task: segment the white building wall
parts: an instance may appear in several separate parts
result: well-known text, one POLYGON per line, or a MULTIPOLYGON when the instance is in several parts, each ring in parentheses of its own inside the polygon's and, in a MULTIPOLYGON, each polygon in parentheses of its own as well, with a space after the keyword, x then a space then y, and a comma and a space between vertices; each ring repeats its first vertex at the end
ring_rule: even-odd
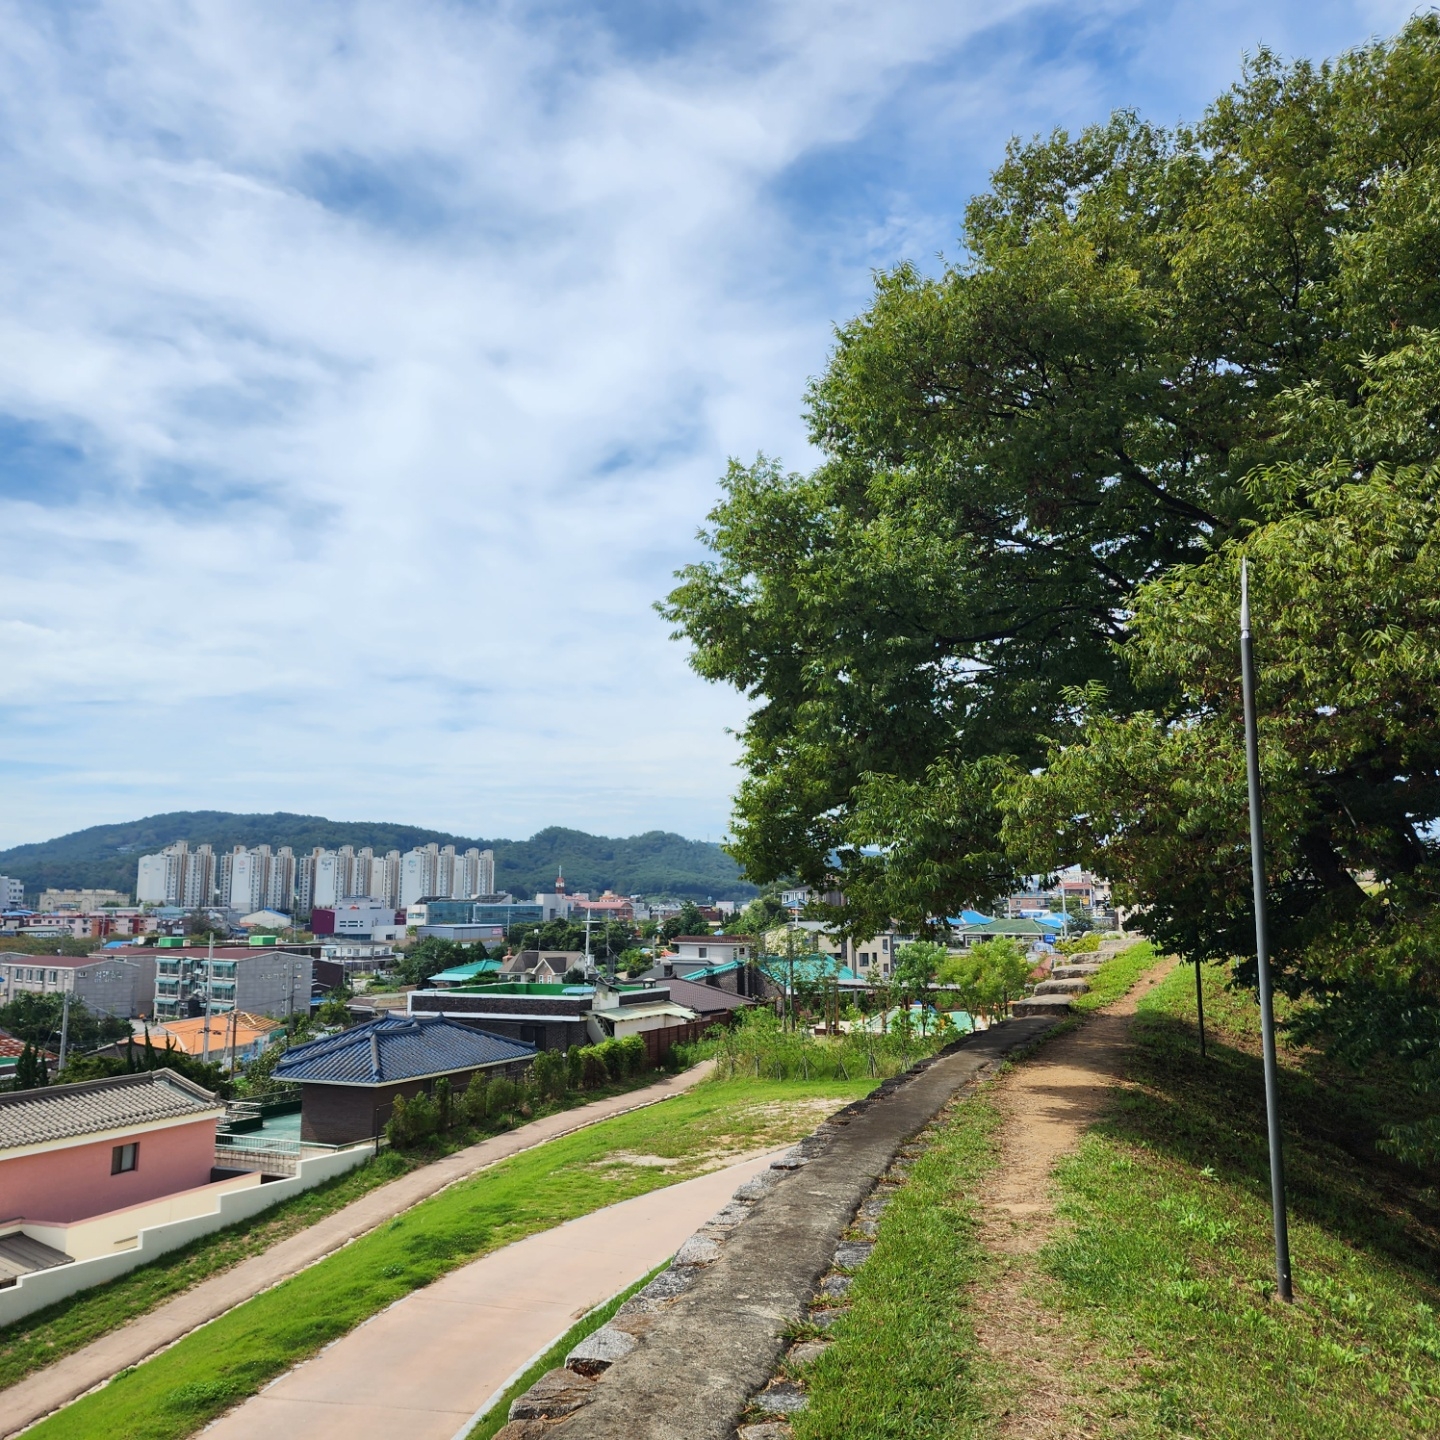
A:
POLYGON ((151 903, 163 905, 166 901, 165 885, 167 857, 162 853, 141 856, 138 863, 137 876, 137 903, 151 903))

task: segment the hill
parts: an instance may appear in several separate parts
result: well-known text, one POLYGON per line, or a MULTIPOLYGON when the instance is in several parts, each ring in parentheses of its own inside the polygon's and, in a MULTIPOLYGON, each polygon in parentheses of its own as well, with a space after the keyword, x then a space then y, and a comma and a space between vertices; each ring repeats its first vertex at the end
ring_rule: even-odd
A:
POLYGON ((659 831, 618 839, 557 827, 546 828, 527 840, 486 839, 385 822, 339 822, 320 817, 281 812, 266 814, 194 811, 163 814, 120 824, 95 826, 47 841, 0 851, 0 873, 22 879, 31 898, 46 888, 111 888, 134 894, 138 857, 183 839, 193 846, 209 842, 218 853, 242 845, 291 846, 298 855, 318 846, 369 846, 378 852, 409 849, 432 842, 494 849, 497 887, 523 895, 549 889, 561 865, 569 888, 597 893, 607 888, 621 894, 744 900, 757 892, 741 878, 737 864, 717 845, 659 831))

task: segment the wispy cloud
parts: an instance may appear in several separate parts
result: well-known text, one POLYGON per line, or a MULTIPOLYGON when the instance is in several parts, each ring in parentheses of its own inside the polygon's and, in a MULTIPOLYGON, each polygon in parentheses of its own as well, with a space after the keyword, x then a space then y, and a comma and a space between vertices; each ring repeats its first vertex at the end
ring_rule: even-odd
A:
POLYGON ((553 4, 115 3, 0 5, 0 175, 8 216, 0 237, 0 724, 0 845, 142 812, 191 805, 402 818, 470 833, 517 833, 555 821, 614 831, 662 825, 701 835, 723 831, 742 701, 695 681, 649 606, 687 559, 727 453, 806 457, 798 409, 805 379, 823 365, 832 323, 863 303, 870 267, 953 247, 961 207, 1011 134, 1082 122, 1129 102, 1167 119, 1196 110, 1258 42, 1322 54, 1399 23, 1408 7, 1369 4, 909 3, 553 4))

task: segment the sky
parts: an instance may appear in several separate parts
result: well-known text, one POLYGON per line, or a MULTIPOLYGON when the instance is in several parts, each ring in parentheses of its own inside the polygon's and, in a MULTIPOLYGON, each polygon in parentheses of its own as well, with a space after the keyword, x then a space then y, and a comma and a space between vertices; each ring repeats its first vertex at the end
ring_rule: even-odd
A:
POLYGON ((864 309, 875 269, 958 256, 959 217, 1012 136, 1080 126, 1127 105, 1164 124, 1196 116, 1258 45, 1318 58, 1398 28, 1414 5, 1332 0, 1074 1, 612 0, 486 4, 458 0, 0 3, 0 826, 0 847, 172 809, 283 810, 422 825, 475 836, 523 836, 552 823, 616 835, 660 828, 717 840, 725 833, 746 698, 697 679, 654 608, 678 567, 704 556, 697 536, 728 458, 767 453, 805 469, 804 387, 825 365, 835 325, 864 309))

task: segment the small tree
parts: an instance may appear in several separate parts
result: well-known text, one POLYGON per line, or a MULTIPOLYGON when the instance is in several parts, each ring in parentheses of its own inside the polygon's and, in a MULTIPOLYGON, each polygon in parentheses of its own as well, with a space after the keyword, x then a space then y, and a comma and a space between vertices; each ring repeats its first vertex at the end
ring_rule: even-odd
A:
POLYGON ((484 1072, 476 1071, 472 1076, 466 1088, 457 1099, 458 1111, 466 1122, 475 1125, 482 1124, 486 1117, 486 1098, 487 1082, 484 1072))
POLYGON ((443 1131, 449 1129, 452 1123, 452 1094, 451 1083, 448 1077, 442 1076, 436 1080, 433 1099, 437 1114, 437 1128, 443 1131))

